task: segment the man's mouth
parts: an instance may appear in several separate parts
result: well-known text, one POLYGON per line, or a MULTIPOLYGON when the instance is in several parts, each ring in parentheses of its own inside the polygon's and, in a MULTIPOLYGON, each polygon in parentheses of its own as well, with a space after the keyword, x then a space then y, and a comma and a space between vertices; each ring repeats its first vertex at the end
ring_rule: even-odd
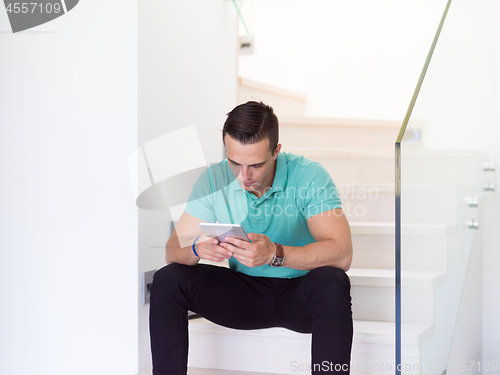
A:
POLYGON ((256 183, 252 181, 250 182, 244 182, 244 186, 249 187, 255 184, 256 183))

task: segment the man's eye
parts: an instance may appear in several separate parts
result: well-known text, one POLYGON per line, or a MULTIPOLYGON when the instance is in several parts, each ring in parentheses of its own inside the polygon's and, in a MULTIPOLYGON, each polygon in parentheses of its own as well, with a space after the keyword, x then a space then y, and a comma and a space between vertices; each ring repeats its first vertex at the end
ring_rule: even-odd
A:
POLYGON ((253 166, 255 168, 259 168, 263 166, 261 165, 257 165, 253 166))

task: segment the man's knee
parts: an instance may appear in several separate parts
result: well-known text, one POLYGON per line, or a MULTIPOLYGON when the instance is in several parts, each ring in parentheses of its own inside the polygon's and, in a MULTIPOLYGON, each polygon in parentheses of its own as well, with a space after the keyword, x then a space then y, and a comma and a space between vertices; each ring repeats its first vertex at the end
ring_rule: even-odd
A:
POLYGON ((350 294, 351 285, 348 277, 344 271, 338 268, 332 267, 320 267, 310 271, 305 277, 304 281, 306 289, 307 287, 311 293, 319 293, 322 295, 329 296, 350 294))
POLYGON ((159 292, 159 290, 166 291, 179 288, 185 285, 185 283, 189 281, 189 277, 188 275, 190 266, 183 265, 175 263, 172 263, 160 269, 154 274, 151 289, 151 293, 159 292))

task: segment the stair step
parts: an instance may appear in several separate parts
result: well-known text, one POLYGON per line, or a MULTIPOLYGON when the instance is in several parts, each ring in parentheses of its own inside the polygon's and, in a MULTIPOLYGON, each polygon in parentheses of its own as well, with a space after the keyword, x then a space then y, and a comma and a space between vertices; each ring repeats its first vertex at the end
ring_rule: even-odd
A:
POLYGON ((336 184, 337 190, 342 203, 343 211, 351 221, 384 221, 382 222, 394 221, 395 201, 394 184, 336 184))
POLYGON ((394 143, 397 137, 401 124, 396 121, 381 121, 361 120, 322 118, 309 117, 280 117, 280 142, 286 147, 353 147, 394 147, 394 143))
MULTIPOLYGON (((446 267, 448 248, 448 238, 444 235, 402 235, 402 268, 405 270, 416 270, 423 269, 431 271, 445 271, 446 267)), ((395 242, 394 235, 386 235, 352 234, 353 248, 353 255, 352 268, 358 268, 394 269, 395 264, 395 242)))
MULTIPOLYGON (((359 321, 354 321, 354 330, 355 332, 353 341, 358 342, 388 344, 394 344, 395 340, 395 325, 393 322, 359 321)), ((404 323, 402 326, 402 344, 407 345, 419 345, 433 334, 434 328, 431 324, 424 324, 404 323)))
MULTIPOLYGON (((417 271, 423 269, 429 271, 441 273, 446 270, 448 236, 457 232, 458 225, 436 224, 411 224, 403 226, 402 245, 403 255, 402 269, 406 271, 417 271)), ((353 245, 353 254, 352 269, 375 269, 390 270, 395 268, 395 224, 390 222, 350 222, 353 245)), ((200 263, 228 267, 228 262, 213 262, 201 259, 200 263)), ((156 248, 164 248, 163 245, 156 248)))
MULTIPOLYGON (((423 269, 435 272, 441 272, 446 271, 448 235, 456 232, 458 227, 454 225, 438 224, 433 225, 425 224, 416 224, 412 225, 403 225, 402 246, 404 256, 402 266, 403 270, 407 271, 423 269)), ((394 238, 395 224, 388 222, 350 222, 353 244, 353 256, 352 269, 393 269, 395 264, 395 243, 394 238)), ((209 264, 228 267, 228 262, 213 262, 201 259, 200 263, 209 264)), ((162 249, 165 246, 157 246, 162 249)))
MULTIPOLYGON (((425 270, 429 271, 442 272, 446 271, 448 255, 448 243, 452 236, 458 235, 460 226, 456 224, 423 224, 417 223, 407 224, 403 223, 401 240, 402 256, 402 270, 425 270)), ((395 224, 390 222, 350 222, 353 244, 353 268, 384 269, 394 269, 395 263, 395 224)))
MULTIPOLYGON (((434 223, 453 223, 457 221, 458 215, 458 205, 465 202, 465 192, 459 192, 456 184, 418 184, 414 183, 402 185, 402 217, 405 222, 424 223, 429 222, 429 212, 433 212, 432 219, 434 223)), ((395 183, 347 184, 336 184, 342 203, 344 212, 350 222, 355 221, 393 221, 395 216, 395 183)))
MULTIPOLYGON (((454 233, 458 228, 458 224, 434 223, 402 223, 402 235, 425 235, 429 236, 434 235, 448 235, 454 233)), ((395 236, 395 222, 351 222, 350 225, 352 234, 361 235, 386 235, 395 236)))
POLYGON ((302 116, 304 113, 305 104, 307 97, 303 94, 292 91, 242 77, 239 77, 239 84, 237 88, 237 103, 244 103, 248 101, 261 101, 272 106, 279 120, 284 116, 302 116))
MULTIPOLYGON (((353 319, 358 320, 388 322, 395 322, 395 287, 379 287, 353 286, 351 290, 353 319)), ((402 310, 401 317, 403 323, 433 324, 434 320, 434 290, 431 288, 404 288, 402 295, 402 310)))
POLYGON ((311 147, 297 146, 294 147, 286 145, 282 145, 282 152, 289 152, 295 154, 302 155, 313 160, 327 158, 331 159, 350 158, 360 159, 365 158, 394 158, 394 146, 390 147, 344 147, 340 146, 336 147, 323 147, 315 146, 311 147))
MULTIPOLYGON (((350 279, 352 286, 363 286, 386 287, 395 287, 395 270, 385 269, 351 268, 347 273, 350 279)), ((438 285, 446 280, 446 273, 437 271, 426 271, 404 270, 402 273, 402 286, 406 288, 431 288, 438 285)))
MULTIPOLYGON (((224 327, 213 323, 203 318, 190 320, 189 327, 190 333, 217 334, 224 335, 243 336, 265 338, 281 338, 289 340, 296 340, 310 342, 311 338, 311 334, 298 333, 284 328, 271 328, 251 330, 240 330, 224 327)), ((364 320, 353 320, 354 331, 353 342, 362 343, 370 343, 393 344, 395 339, 395 323, 364 320)), ((430 324, 404 323, 402 331, 403 335, 402 340, 405 345, 418 345, 424 341, 433 331, 434 327, 430 324)))
MULTIPOLYGON (((318 144, 319 141, 308 146, 301 143, 303 138, 307 139, 306 135, 309 130, 297 132, 298 139, 295 145, 287 143, 281 139, 283 144, 282 151, 304 156, 320 163, 325 167, 337 184, 346 183, 395 183, 395 149, 393 141, 382 147, 378 147, 379 142, 374 138, 369 145, 359 144, 349 146, 349 144, 336 145, 326 145, 318 144)), ((488 160, 488 156, 478 152, 462 150, 432 150, 410 147, 405 147, 402 153, 402 183, 456 183, 466 185, 474 185, 474 181, 481 181, 485 178, 482 163, 488 160)), ((331 142, 327 135, 317 137, 324 143, 331 142)))
MULTIPOLYGON (((202 318, 190 321, 190 346, 189 367, 230 370, 263 372, 285 374, 295 374, 300 366, 310 364, 310 353, 311 335, 298 333, 280 328, 244 331, 221 327, 202 318), (275 347, 281 347, 280 351, 276 353, 275 347)), ((391 322, 356 321, 354 323, 354 331, 352 357, 352 374, 369 374, 376 373, 376 369, 368 370, 369 364, 393 363, 395 350, 395 324, 391 322)), ((407 360, 418 364, 419 345, 433 333, 433 326, 428 324, 405 324, 403 326, 402 342, 405 353, 410 356, 407 360)))
POLYGON ((283 151, 305 156, 307 158, 321 163, 332 177, 336 184, 345 183, 394 183, 395 179, 394 170, 394 150, 390 148, 380 148, 379 150, 372 148, 359 148, 361 147, 349 148, 340 147, 332 148, 324 148, 319 151, 315 151, 315 148, 307 147, 293 147, 283 144, 283 151))
MULTIPOLYGON (((352 269, 347 272, 351 281, 351 288, 353 319, 360 320, 393 322, 395 318, 394 311, 395 292, 394 285, 395 271, 388 269, 377 270, 369 269, 352 269)), ((403 322, 416 323, 433 323, 433 289, 428 286, 440 283, 445 277, 441 272, 419 272, 403 271, 403 285, 409 288, 404 291, 404 301, 403 322)), ((227 261, 220 263, 203 260, 199 263, 228 267, 227 261)))

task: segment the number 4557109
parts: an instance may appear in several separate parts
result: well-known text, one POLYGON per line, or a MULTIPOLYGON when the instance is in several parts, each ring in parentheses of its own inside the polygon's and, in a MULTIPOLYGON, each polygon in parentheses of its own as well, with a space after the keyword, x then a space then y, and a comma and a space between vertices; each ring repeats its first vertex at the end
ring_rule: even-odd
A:
POLYGON ((8 13, 17 13, 15 14, 22 13, 24 14, 29 13, 36 13, 40 14, 45 13, 57 13, 61 12, 61 5, 58 3, 51 4, 53 3, 9 3, 6 8, 8 13))

